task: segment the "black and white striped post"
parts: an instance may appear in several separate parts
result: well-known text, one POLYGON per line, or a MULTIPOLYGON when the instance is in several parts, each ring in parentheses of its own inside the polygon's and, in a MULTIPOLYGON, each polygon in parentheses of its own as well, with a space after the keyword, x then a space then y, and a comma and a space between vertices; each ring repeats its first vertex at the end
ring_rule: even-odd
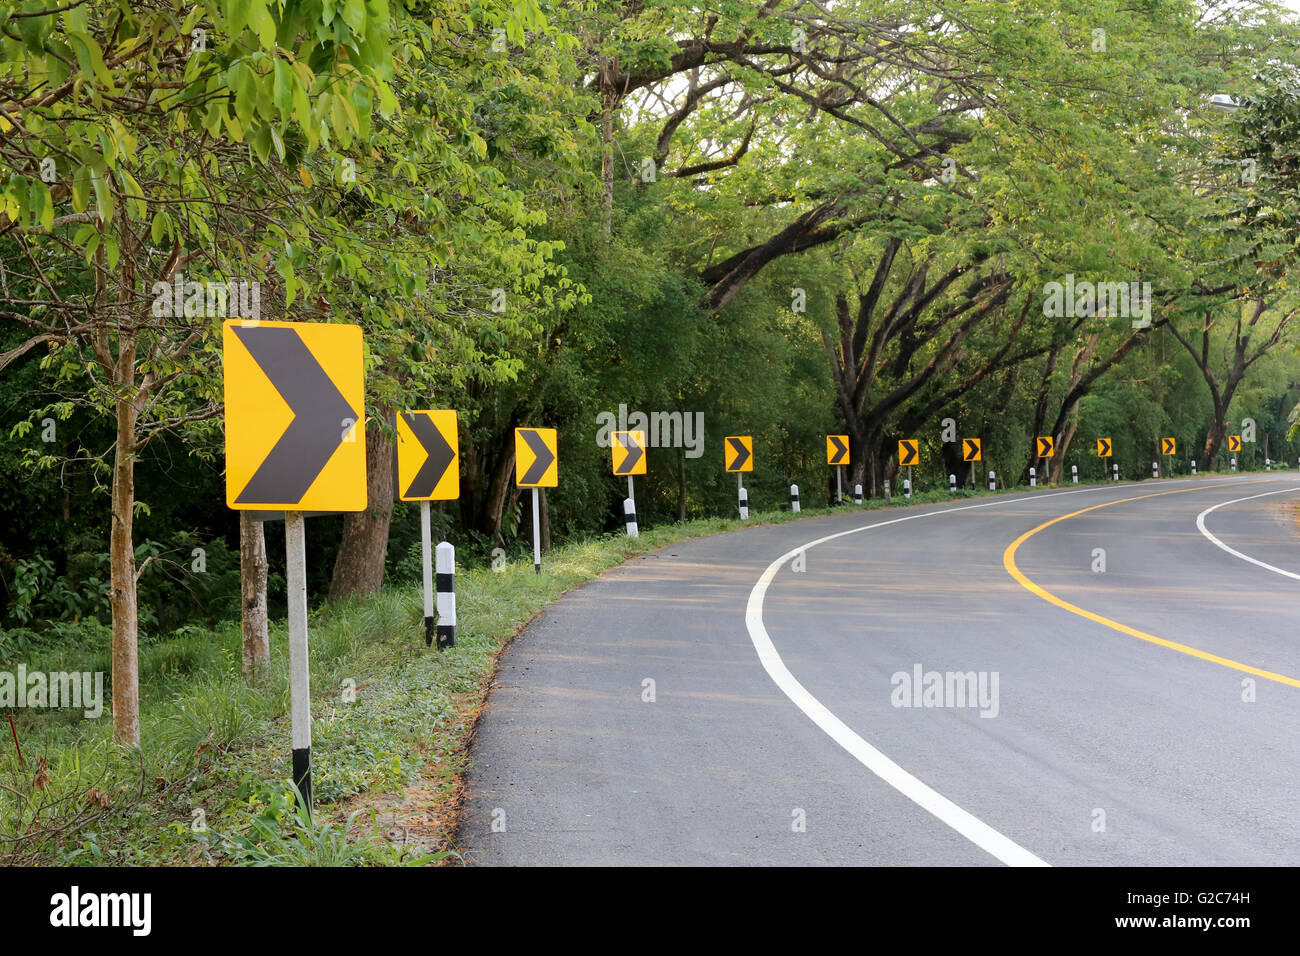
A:
POLYGON ((863 492, 861 484, 856 484, 854 495, 855 504, 859 506, 863 503, 863 492))
POLYGON ((1072 473, 1072 483, 1077 485, 1079 481, 1078 474, 1078 465, 1071 465, 1072 473))
POLYGON ((988 474, 988 488, 990 492, 996 491, 996 475, 994 470, 990 470, 988 474))
POLYGON ((904 479, 904 497, 909 500, 910 500, 912 493, 911 479, 909 478, 904 479))
POLYGON ((950 489, 950 493, 955 493, 956 489, 956 478, 955 474, 950 474, 949 477, 950 489))
POLYGON ((1031 487, 1036 487, 1037 481, 1036 470, 1032 465, 1029 469, 1029 483, 1031 487))
POLYGON ((637 521, 634 493, 634 479, 632 475, 628 475, 628 496, 624 501, 625 524, 628 537, 633 538, 639 538, 639 527, 637 521))
POLYGON ((1113 482, 1119 482, 1119 469, 1117 463, 1113 463, 1112 467, 1113 469, 1113 482))
POLYGON ((433 557, 431 541, 431 527, 430 504, 428 500, 420 500, 422 574, 423 584, 423 603, 426 646, 432 646, 435 638, 433 557))
POLYGON ((305 518, 301 512, 285 512, 286 548, 286 572, 289 662, 292 760, 292 779, 301 794, 309 816, 312 804, 310 687, 307 631, 308 625, 305 556, 305 518))
POLYGON ((444 541, 438 544, 436 550, 436 583, 437 593, 436 604, 438 617, 436 630, 437 648, 439 652, 455 645, 456 627, 457 623, 455 585, 455 547, 448 542, 444 541))
POLYGON ((1159 479, 1159 464, 1158 460, 1152 461, 1152 475, 1153 479, 1159 479))
POLYGON ((799 513, 801 509, 800 506, 799 491, 797 483, 790 486, 790 492, 791 510, 795 513, 799 513))
POLYGON ((539 492, 537 487, 532 487, 533 534, 535 574, 540 574, 541 562, 540 537, 540 525, 539 492))

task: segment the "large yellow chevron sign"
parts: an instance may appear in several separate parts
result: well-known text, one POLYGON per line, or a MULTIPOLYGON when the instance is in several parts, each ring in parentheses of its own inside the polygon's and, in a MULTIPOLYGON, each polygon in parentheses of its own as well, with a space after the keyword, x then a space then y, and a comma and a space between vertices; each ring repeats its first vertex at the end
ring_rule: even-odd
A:
POLYGON ((354 325, 227 320, 223 325, 223 376, 225 409, 227 505, 234 510, 361 511, 367 506, 364 383, 361 328, 354 325))

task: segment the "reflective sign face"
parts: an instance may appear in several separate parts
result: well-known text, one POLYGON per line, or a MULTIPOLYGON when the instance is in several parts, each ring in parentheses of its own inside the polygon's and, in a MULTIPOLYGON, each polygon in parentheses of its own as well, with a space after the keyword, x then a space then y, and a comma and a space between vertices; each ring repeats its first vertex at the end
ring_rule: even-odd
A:
POLYGON ((827 453, 827 464, 832 466, 845 464, 849 463, 849 439, 847 435, 832 435, 826 437, 827 453))
POLYGON ((1053 457, 1054 453, 1054 438, 1050 436, 1037 437, 1036 443, 1037 457, 1053 457))
POLYGON ((1161 438, 1161 455, 1172 455, 1176 454, 1176 442, 1174 438, 1161 438))
POLYGON ((913 466, 919 463, 919 440, 900 440, 898 443, 898 458, 900 466, 913 466))
POLYGON ((963 462, 976 462, 981 461, 982 453, 981 440, 977 438, 970 438, 962 440, 963 462))
POLYGON ((398 490, 400 500, 407 501, 432 500, 454 500, 459 498, 459 471, 457 413, 453 410, 424 410, 400 413, 397 417, 398 490))
POLYGON ((557 433, 555 429, 537 428, 516 428, 515 433, 517 487, 556 487, 558 483, 557 433))
POLYGON ((1112 454, 1112 443, 1110 438, 1099 438, 1097 441, 1097 456, 1102 457, 1110 457, 1112 454))
POLYGON ((362 330, 354 325, 229 320, 223 323, 223 375, 225 410, 227 506, 241 510, 330 511, 362 511, 367 505, 362 330))
POLYGON ((1228 450, 1232 452, 1240 452, 1242 443, 1241 435, 1229 435, 1227 438, 1228 450))
POLYGON ((646 450, 646 436, 644 431, 629 431, 627 432, 613 432, 611 436, 612 466, 613 474, 617 476, 644 475, 647 471, 646 450))
POLYGON ((752 441, 752 436, 726 436, 723 443, 725 468, 727 472, 752 472, 753 468, 752 441))

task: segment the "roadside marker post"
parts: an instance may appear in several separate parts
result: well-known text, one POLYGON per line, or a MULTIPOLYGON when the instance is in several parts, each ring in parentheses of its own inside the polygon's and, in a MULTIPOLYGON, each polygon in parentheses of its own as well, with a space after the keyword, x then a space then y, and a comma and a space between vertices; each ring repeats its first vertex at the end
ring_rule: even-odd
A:
POLYGON ((532 488, 534 561, 535 573, 540 574, 541 564, 539 487, 558 487, 558 466, 557 433, 554 428, 515 428, 516 486, 532 488))
POLYGON ((437 612, 438 616, 436 636, 438 650, 454 647, 457 623, 455 585, 455 547, 446 540, 437 544, 436 555, 437 612))
MULTIPOLYGON (((400 501, 419 501, 421 526, 423 600, 426 646, 434 646, 436 633, 435 622, 434 553, 431 538, 431 501, 459 499, 458 421, 455 410, 414 410, 395 415, 397 467, 396 485, 400 501)), ((439 651, 445 648, 439 641, 439 651)))
POLYGON ((856 483, 854 495, 855 504, 859 506, 863 503, 863 497, 862 486, 856 483))
POLYGON ((305 513, 363 511, 367 507, 363 337, 359 325, 228 320, 221 327, 225 413, 227 506, 234 510, 284 513, 285 534, 292 766, 292 779, 310 816, 312 804, 311 729, 305 513))
POLYGON ((799 513, 800 511, 799 489, 797 484, 792 484, 790 487, 790 492, 791 508, 793 513, 799 513))

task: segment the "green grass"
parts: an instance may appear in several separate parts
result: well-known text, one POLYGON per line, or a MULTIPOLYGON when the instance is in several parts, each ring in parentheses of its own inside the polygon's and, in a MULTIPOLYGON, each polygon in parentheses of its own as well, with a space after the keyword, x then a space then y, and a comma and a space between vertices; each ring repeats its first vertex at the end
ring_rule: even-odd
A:
MULTIPOLYGON (((272 669, 262 686, 245 686, 240 676, 240 633, 237 621, 210 629, 189 627, 140 648, 143 750, 129 753, 112 741, 111 713, 89 721, 78 711, 29 709, 13 714, 26 765, 14 750, 7 719, 0 717, 0 863, 52 864, 329 865, 404 865, 454 860, 447 852, 469 737, 502 649, 535 614, 562 594, 627 559, 683 540, 745 527, 908 504, 896 495, 891 501, 869 500, 861 506, 755 513, 744 523, 734 518, 703 519, 646 529, 635 541, 619 534, 571 542, 546 555, 540 576, 528 560, 464 570, 458 576, 457 647, 441 654, 424 646, 419 584, 387 588, 378 596, 315 610, 310 623, 315 814, 309 822, 295 803, 290 777, 286 638, 283 621, 271 625, 272 669)), ((65 626, 40 636, 8 641, 0 632, 0 669, 109 671, 109 634, 106 628, 65 626)), ((986 490, 949 493, 946 489, 917 492, 910 505, 991 496, 986 490)))

